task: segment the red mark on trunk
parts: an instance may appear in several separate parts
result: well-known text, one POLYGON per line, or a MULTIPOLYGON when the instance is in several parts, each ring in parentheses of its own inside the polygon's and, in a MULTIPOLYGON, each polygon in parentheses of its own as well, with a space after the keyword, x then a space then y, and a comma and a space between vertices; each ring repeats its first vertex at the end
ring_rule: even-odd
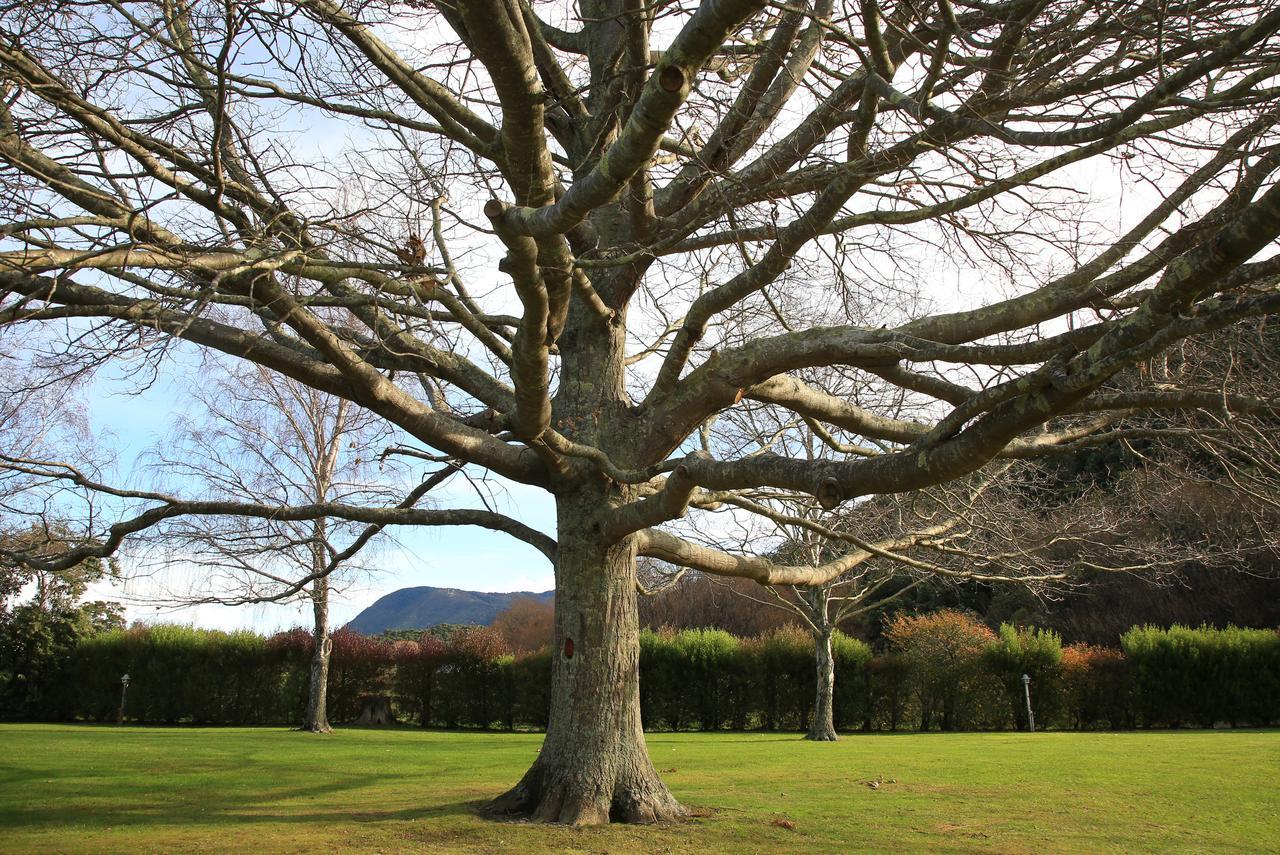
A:
POLYGON ((571 638, 565 637, 563 650, 565 659, 572 659, 574 654, 574 643, 571 638))

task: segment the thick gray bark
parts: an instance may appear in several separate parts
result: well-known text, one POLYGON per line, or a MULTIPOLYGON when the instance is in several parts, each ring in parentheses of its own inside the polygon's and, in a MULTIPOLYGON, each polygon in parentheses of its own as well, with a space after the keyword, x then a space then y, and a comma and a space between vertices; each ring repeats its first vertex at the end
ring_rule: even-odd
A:
POLYGON ((814 710, 810 728, 805 738, 817 741, 834 741, 838 739, 834 724, 833 707, 834 679, 835 681, 832 641, 833 629, 828 626, 815 634, 816 694, 814 710))
MULTIPOLYGON (((558 547, 555 562, 556 588, 551 707, 547 732, 540 755, 518 785, 491 805, 495 813, 525 815, 535 820, 586 826, 610 821, 655 822, 678 818, 686 813, 666 788, 650 761, 642 729, 639 693, 639 626, 636 579, 637 537, 609 538, 608 525, 616 507, 635 500, 634 490, 593 474, 568 473, 556 488, 558 547)), ((575 441, 595 443, 624 458, 632 453, 627 444, 634 442, 623 385, 624 326, 600 322, 585 312, 571 312, 565 334, 576 339, 581 350, 565 357, 555 406, 562 415, 558 426, 575 441)))
POLYGON ((556 568, 556 622, 550 718, 547 734, 538 758, 517 786, 492 804, 494 813, 527 815, 533 820, 585 825, 615 821, 652 822, 676 819, 685 813, 658 776, 647 753, 640 715, 638 663, 639 643, 634 546, 628 541, 605 548, 594 533, 606 504, 598 490, 583 490, 580 494, 559 497, 560 548, 556 568))

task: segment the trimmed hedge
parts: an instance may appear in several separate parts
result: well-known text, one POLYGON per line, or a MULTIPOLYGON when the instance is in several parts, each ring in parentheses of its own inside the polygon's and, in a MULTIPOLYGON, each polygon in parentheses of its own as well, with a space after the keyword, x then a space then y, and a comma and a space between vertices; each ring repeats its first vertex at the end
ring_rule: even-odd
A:
POLYGON ((248 630, 230 633, 166 624, 106 632, 80 641, 56 687, 57 707, 65 718, 111 720, 116 716, 121 694, 121 675, 131 675, 125 710, 128 718, 155 723, 260 724, 288 721, 305 707, 307 678, 305 658, 301 664, 301 679, 290 681, 290 650, 248 630))
POLYGON ((985 668, 998 680, 1010 705, 1010 711, 1018 729, 1025 730, 1029 728, 1026 700, 1026 689, 1022 677, 1027 674, 1036 688, 1035 713, 1041 723, 1058 721, 1062 717, 1064 689, 1062 675, 1063 649, 1060 636, 1051 630, 1040 630, 1034 627, 1020 628, 1004 623, 1000 628, 998 640, 986 648, 983 655, 985 668))
POLYGON ((1132 628, 1121 637, 1121 646, 1129 665, 1131 689, 1138 724, 1145 727, 1210 726, 1223 721, 1234 726, 1243 723, 1269 725, 1280 720, 1280 634, 1271 631, 1230 627, 1224 630, 1175 626, 1167 630, 1148 626, 1132 628))
MULTIPOLYGON (((902 728, 997 729, 1026 726, 1022 674, 1029 674, 1037 727, 1086 728, 1270 725, 1280 723, 1280 634, 1266 630, 1136 627, 1122 637, 1120 649, 1063 644, 1054 632, 1004 625, 997 636, 961 613, 944 612, 896 620, 886 634, 890 646, 875 655, 865 643, 837 633, 833 641, 836 673, 834 712, 838 729, 893 730, 902 728)), ((125 717, 141 722, 215 724, 294 724, 301 720, 306 701, 311 636, 300 628, 265 638, 250 632, 223 632, 155 624, 107 632, 82 640, 45 694, 55 715, 64 719, 111 720, 117 715, 121 674, 131 674, 125 717)), ((334 633, 329 692, 330 718, 337 723, 357 719, 364 695, 389 695, 398 720, 426 726, 491 728, 546 727, 552 650, 514 657, 493 629, 462 626, 444 638, 425 632, 416 640, 370 638, 343 629, 334 633)), ((644 631, 640 637, 641 714, 648 729, 762 729, 803 731, 808 727, 816 687, 813 637, 796 627, 783 627, 756 638, 740 639, 719 630, 644 631)))

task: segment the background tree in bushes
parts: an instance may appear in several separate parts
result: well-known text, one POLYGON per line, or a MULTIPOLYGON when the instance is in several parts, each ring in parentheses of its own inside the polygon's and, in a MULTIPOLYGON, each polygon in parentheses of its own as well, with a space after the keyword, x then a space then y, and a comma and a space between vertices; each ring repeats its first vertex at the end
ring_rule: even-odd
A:
POLYGON ((726 578, 691 570, 686 572, 660 561, 646 559, 638 563, 639 586, 643 594, 637 603, 641 626, 653 630, 667 628, 676 630, 706 628, 721 629, 739 637, 753 637, 783 625, 798 622, 798 617, 780 610, 759 607, 753 600, 740 595, 758 593, 760 587, 753 580, 726 578))
MULTIPOLYGON (((106 559, 89 558, 63 570, 44 570, 0 560, 0 717, 28 717, 54 713, 50 697, 72 651, 82 639, 123 624, 123 608, 116 603, 101 601, 82 602, 89 585, 110 575, 110 565, 106 559)), ((58 529, 34 528, 0 534, 11 547, 52 556, 68 549, 66 534, 58 529)))
MULTIPOLYGON (((1078 587, 1102 572, 1121 572, 1154 580, 1193 558, 1208 560, 1202 542, 1183 540, 1171 526, 1156 519, 1151 501, 1131 501, 1125 506, 1096 490, 1049 496, 1042 486, 1046 476, 1039 466, 1004 464, 987 468, 962 481, 905 494, 872 497, 840 511, 826 511, 811 497, 777 491, 753 498, 733 497, 717 500, 716 514, 707 514, 707 530, 692 535, 725 549, 733 536, 744 565, 774 543, 767 559, 780 564, 817 567, 837 563, 846 568, 842 574, 821 584, 729 589, 743 598, 794 615, 813 636, 816 668, 815 701, 808 738, 823 741, 836 740, 833 697, 836 669, 832 646, 835 629, 872 612, 886 609, 922 587, 948 587, 976 582, 992 586, 1015 586, 1040 596, 1078 587)), ((754 425, 772 425, 771 442, 794 442, 808 455, 827 453, 810 425, 773 425, 765 413, 750 408, 754 425)))
POLYGON ((509 607, 495 617, 490 626, 501 635, 508 649, 517 654, 527 654, 536 652, 551 645, 554 635, 554 604, 528 597, 522 597, 513 601, 509 607))

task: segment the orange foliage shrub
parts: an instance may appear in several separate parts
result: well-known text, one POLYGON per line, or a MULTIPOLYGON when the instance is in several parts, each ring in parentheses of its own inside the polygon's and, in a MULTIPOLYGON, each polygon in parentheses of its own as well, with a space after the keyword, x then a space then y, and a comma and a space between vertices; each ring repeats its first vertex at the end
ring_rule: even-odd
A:
POLYGON ((936 719, 942 730, 962 729, 973 725, 977 717, 995 696, 992 678, 982 667, 983 651, 998 639, 994 632, 965 613, 953 610, 942 610, 928 615, 898 615, 884 631, 891 648, 901 656, 910 669, 910 682, 919 706, 921 730, 929 730, 936 719))

